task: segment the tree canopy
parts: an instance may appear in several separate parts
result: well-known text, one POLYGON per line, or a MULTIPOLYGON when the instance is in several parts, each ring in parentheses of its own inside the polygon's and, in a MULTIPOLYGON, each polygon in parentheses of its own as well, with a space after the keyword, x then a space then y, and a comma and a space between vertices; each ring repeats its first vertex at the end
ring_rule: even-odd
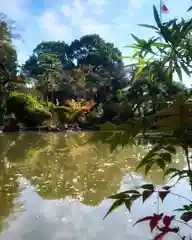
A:
POLYGON ((126 76, 121 72, 124 72, 123 62, 121 58, 121 52, 111 43, 106 42, 98 35, 95 34, 91 35, 86 35, 79 39, 76 39, 69 45, 64 42, 52 42, 54 41, 43 42, 37 45, 32 54, 23 66, 23 71, 28 73, 31 76, 37 79, 41 86, 41 77, 45 78, 45 73, 50 72, 60 72, 60 78, 54 83, 59 86, 56 90, 66 94, 65 89, 71 89, 70 91, 72 96, 77 95, 82 96, 82 91, 87 91, 88 96, 94 92, 93 89, 97 91, 102 87, 108 87, 113 86, 113 92, 115 93, 117 89, 123 86, 123 78, 126 76), (73 90, 70 88, 73 84, 73 90), (57 70, 59 65, 59 71, 57 70), (119 78, 120 75, 121 81, 119 78))

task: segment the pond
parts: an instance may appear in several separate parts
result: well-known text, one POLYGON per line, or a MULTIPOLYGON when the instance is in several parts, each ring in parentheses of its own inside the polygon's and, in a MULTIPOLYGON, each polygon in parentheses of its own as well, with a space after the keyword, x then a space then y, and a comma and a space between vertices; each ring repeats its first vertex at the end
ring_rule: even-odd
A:
MULTIPOLYGON (((144 206, 141 202, 134 204, 132 212, 128 212, 125 207, 121 207, 111 214, 104 221, 103 218, 110 206, 111 201, 106 198, 119 191, 132 188, 146 182, 151 182, 158 186, 167 183, 168 179, 163 179, 163 175, 160 170, 154 169, 146 179, 142 173, 135 173, 135 168, 139 160, 146 152, 149 147, 148 145, 128 146, 123 149, 117 148, 114 152, 110 152, 109 146, 98 143, 96 144, 86 143, 90 133, 9 133, 0 135, 0 240, 25 240, 23 239, 32 240, 36 239, 47 240, 103 240, 132 239, 137 240, 152 239, 146 224, 140 224, 133 228, 134 222, 139 218, 157 211, 164 211, 170 213, 173 209, 186 202, 181 199, 174 196, 168 196, 164 204, 157 204, 157 199, 155 196, 150 198, 144 206)), ((185 168, 185 160, 181 150, 178 149, 178 153, 171 166, 180 169, 185 168)), ((181 182, 174 191, 187 196, 189 193, 188 185, 185 182, 181 182)), ((178 239, 175 235, 170 235, 168 239, 178 239)), ((188 230, 182 227, 183 231, 188 230)))

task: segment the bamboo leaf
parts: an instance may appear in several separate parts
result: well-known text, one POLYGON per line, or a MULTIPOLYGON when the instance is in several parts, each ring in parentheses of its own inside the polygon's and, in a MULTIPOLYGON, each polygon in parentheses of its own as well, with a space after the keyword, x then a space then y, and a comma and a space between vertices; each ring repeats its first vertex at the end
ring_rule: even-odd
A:
POLYGON ((116 200, 112 205, 104 217, 104 219, 113 211, 124 203, 124 201, 122 200, 116 200))
POLYGON ((128 197, 130 196, 127 195, 127 191, 126 191, 124 192, 123 192, 113 195, 108 198, 113 199, 118 199, 121 200, 119 199, 123 200, 128 197))
POLYGON ((190 77, 191 75, 190 71, 183 62, 180 62, 182 68, 186 74, 190 77))
POLYGON ((145 176, 146 176, 152 167, 154 163, 154 161, 152 161, 148 163, 145 168, 145 176))
POLYGON ((133 201, 137 200, 140 196, 141 198, 141 194, 137 195, 133 195, 130 197, 132 200, 133 201))
MULTIPOLYGON (((137 45, 126 45, 125 48, 139 49, 141 48, 137 45)), ((128 57, 126 58, 130 58, 132 57, 128 57)), ((124 58, 124 57, 123 56, 123 58, 124 58)))
POLYGON ((138 24, 138 26, 149 28, 153 29, 158 30, 158 28, 152 25, 144 24, 138 24))
POLYGON ((143 158, 139 164, 136 169, 136 171, 142 167, 146 165, 146 166, 149 165, 149 169, 148 172, 152 166, 154 162, 151 158, 150 160, 150 157, 146 156, 148 157, 143 158))
POLYGON ((142 195, 143 199, 143 204, 154 192, 155 191, 151 191, 145 190, 142 195))
POLYGON ((125 205, 128 210, 131 211, 132 201, 131 199, 127 199, 125 202, 125 205))
POLYGON ((169 145, 165 147, 166 150, 173 154, 176 154, 176 150, 174 146, 170 145, 169 145))
POLYGON ((172 162, 172 158, 170 153, 166 152, 165 153, 161 153, 160 156, 160 157, 166 161, 166 162, 171 163, 172 162))
POLYGON ((158 27, 160 28, 161 26, 161 21, 156 7, 154 6, 156 5, 153 5, 153 9, 154 17, 158 27))
POLYGON ((157 161, 156 162, 159 167, 164 171, 165 167, 165 163, 163 159, 157 159, 157 161))
POLYGON ((185 210, 182 208, 177 208, 179 209, 175 209, 172 211, 176 211, 181 212, 185 210))
POLYGON ((176 64, 175 68, 176 66, 176 71, 178 76, 181 82, 182 80, 182 74, 180 66, 177 64, 176 64))
POLYGON ((192 11, 192 5, 187 11, 187 12, 192 11))
POLYGON ((147 44, 145 43, 147 42, 143 39, 139 39, 138 37, 133 34, 130 35, 134 38, 134 40, 140 44, 141 45, 147 44))
POLYGON ((154 191, 155 188, 153 184, 145 184, 139 187, 145 189, 147 190, 154 191))
POLYGON ((167 43, 171 42, 169 29, 167 27, 163 26, 161 26, 161 33, 163 37, 167 43))
POLYGON ((157 47, 161 47, 166 48, 171 47, 167 44, 156 42, 155 42, 151 44, 152 46, 157 47))
POLYGON ((111 199, 121 199, 122 200, 126 198, 130 198, 132 196, 129 196, 129 194, 140 195, 140 192, 136 190, 129 190, 127 191, 121 192, 116 194, 109 197, 111 199))
POLYGON ((174 186, 165 186, 161 188, 165 190, 167 191, 169 190, 174 186))
POLYGON ((178 169, 174 168, 170 168, 166 170, 164 174, 165 175, 170 175, 171 173, 175 173, 179 171, 178 169))

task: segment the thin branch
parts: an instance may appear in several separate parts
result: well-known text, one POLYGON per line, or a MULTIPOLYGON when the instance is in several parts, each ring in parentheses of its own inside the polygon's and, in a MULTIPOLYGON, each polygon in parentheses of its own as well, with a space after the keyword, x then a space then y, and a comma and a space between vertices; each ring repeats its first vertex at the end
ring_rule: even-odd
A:
POLYGON ((179 194, 174 193, 170 192, 168 193, 178 197, 182 198, 190 202, 191 204, 192 202, 190 199, 189 199, 179 194))
POLYGON ((173 221, 180 223, 189 227, 190 228, 192 228, 192 226, 185 222, 179 220, 173 219, 173 221))

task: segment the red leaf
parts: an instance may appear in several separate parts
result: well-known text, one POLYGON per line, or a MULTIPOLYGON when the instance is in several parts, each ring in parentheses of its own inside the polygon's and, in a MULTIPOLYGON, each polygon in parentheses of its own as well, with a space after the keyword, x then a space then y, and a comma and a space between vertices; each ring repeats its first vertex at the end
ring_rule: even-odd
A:
POLYGON ((166 227, 168 227, 171 223, 175 216, 169 216, 165 215, 163 219, 163 222, 166 227))
POLYGON ((168 233, 172 232, 173 233, 177 233, 179 231, 179 227, 172 228, 168 227, 164 226, 166 227, 160 227, 162 228, 158 227, 158 230, 162 232, 167 234, 168 233))
POLYGON ((150 228, 152 232, 154 228, 157 227, 159 221, 162 219, 163 213, 161 214, 155 214, 152 216, 147 216, 143 218, 138 220, 133 226, 140 222, 149 221, 150 221, 150 228))
POLYGON ((157 223, 152 220, 150 222, 150 226, 151 232, 156 228, 157 224, 157 223))
POLYGON ((159 193, 159 197, 161 198, 162 202, 170 191, 160 191, 159 193))
POLYGON ((147 216, 143 218, 138 220, 133 226, 134 226, 139 223, 141 222, 148 221, 154 218, 152 217, 154 216, 147 216))
POLYGON ((158 214, 154 214, 154 215, 150 222, 150 226, 151 232, 155 229, 154 228, 158 226, 158 222, 162 219, 163 214, 159 214, 158 216, 158 214))
POLYGON ((192 220, 192 214, 188 213, 183 213, 185 214, 181 214, 183 215, 179 218, 185 222, 187 222, 191 220, 192 220))
POLYGON ((153 240, 163 240, 163 239, 166 234, 167 233, 160 233, 160 234, 156 236, 153 240))

